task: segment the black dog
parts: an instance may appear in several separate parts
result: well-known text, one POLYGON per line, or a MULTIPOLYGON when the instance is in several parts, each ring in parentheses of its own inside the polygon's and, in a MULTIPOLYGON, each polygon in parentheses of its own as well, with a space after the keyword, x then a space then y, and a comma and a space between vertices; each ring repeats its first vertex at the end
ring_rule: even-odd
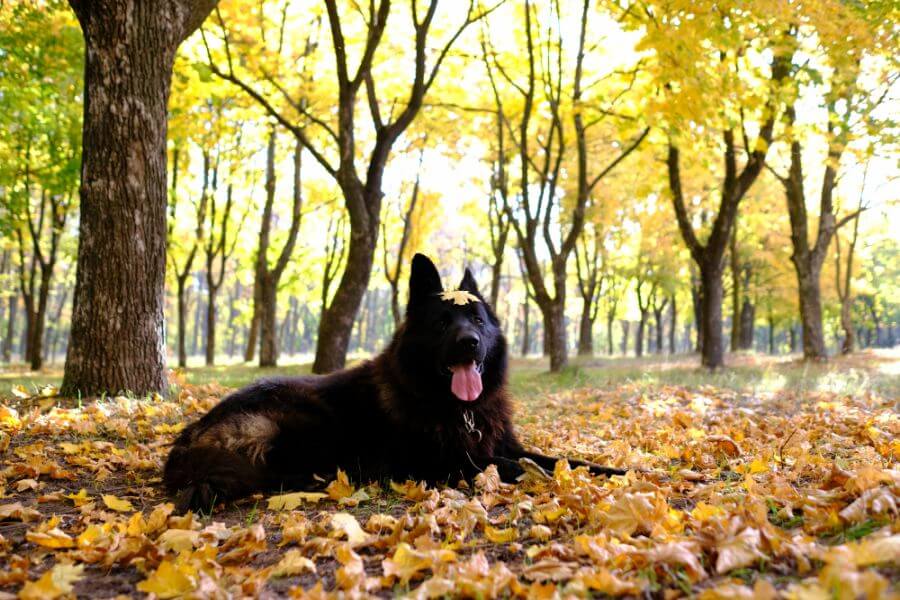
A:
MULTIPOLYGON (((514 435, 506 391, 507 347, 496 316, 480 294, 472 275, 467 269, 458 290, 444 293, 437 270, 428 258, 417 253, 412 262, 406 318, 384 353, 358 366, 321 377, 274 378, 258 381, 227 397, 202 418, 188 426, 177 439, 165 465, 164 483, 182 507, 208 508, 212 504, 264 490, 302 488, 316 485, 314 475, 332 475, 339 467, 361 482, 385 478, 446 482, 471 477, 493 463, 504 480, 511 481, 524 472, 518 459, 529 458, 543 468, 552 470, 557 459, 526 451, 514 435)), ((619 470, 571 460, 572 465, 587 465, 594 474, 624 474, 619 470)))

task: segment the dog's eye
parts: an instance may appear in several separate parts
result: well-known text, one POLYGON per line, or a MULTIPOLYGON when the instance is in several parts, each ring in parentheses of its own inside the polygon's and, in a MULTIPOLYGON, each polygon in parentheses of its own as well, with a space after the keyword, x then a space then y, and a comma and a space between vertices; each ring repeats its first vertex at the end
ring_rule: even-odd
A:
POLYGON ((477 325, 481 326, 484 325, 484 322, 482 318, 478 316, 476 316, 474 317, 474 321, 477 325))

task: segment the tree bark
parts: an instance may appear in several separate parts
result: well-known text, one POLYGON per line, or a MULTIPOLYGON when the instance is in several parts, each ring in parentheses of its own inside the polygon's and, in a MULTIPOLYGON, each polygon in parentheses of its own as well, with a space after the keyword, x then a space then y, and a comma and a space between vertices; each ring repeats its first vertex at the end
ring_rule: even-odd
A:
POLYGON ((528 355, 530 347, 530 324, 529 320, 530 312, 530 304, 527 298, 523 304, 523 329, 521 351, 521 355, 524 357, 528 355))
POLYGON ((621 355, 626 356, 627 355, 630 324, 630 322, 626 320, 621 320, 622 328, 622 332, 623 332, 621 344, 621 355))
POLYGON ((579 331, 578 352, 579 356, 593 356, 594 351, 593 338, 593 328, 594 322, 591 313, 591 307, 585 303, 582 310, 579 325, 579 331))
POLYGON ((676 354, 676 341, 677 319, 677 314, 676 295, 671 296, 670 313, 669 346, 669 351, 671 355, 676 354))
POLYGON ((745 297, 743 301, 740 316, 740 330, 739 349, 744 350, 749 350, 753 348, 754 335, 755 307, 749 298, 745 297))
POLYGON ((6 326, 6 330, 2 347, 2 357, 3 361, 9 363, 12 359, 13 340, 15 336, 15 327, 18 309, 18 296, 14 294, 9 296, 8 303, 8 318, 6 326))
POLYGON ((142 3, 131 0, 69 0, 82 26, 86 45, 81 204, 78 258, 71 333, 61 393, 65 395, 90 395, 127 390, 139 395, 167 391, 164 327, 166 240, 166 155, 167 106, 174 55, 180 42, 201 23, 214 4, 214 0, 171 0, 161 3, 142 3))
POLYGON ((635 343, 634 347, 635 351, 635 356, 639 358, 643 356, 644 350, 644 335, 647 321, 648 311, 645 309, 641 309, 635 339, 635 343))

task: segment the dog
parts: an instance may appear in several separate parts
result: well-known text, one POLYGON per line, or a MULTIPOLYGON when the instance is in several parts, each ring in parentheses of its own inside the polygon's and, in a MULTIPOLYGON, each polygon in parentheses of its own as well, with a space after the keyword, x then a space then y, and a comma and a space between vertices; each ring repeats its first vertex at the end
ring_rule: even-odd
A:
MULTIPOLYGON (((164 468, 164 485, 181 508, 204 508, 261 491, 314 488, 339 468, 358 481, 415 479, 435 483, 469 480, 493 463, 503 481, 512 482, 526 470, 521 459, 529 459, 541 469, 552 470, 558 459, 526 450, 517 438, 511 422, 511 409, 506 388, 507 346, 496 315, 480 293, 471 272, 466 269, 458 290, 444 291, 436 266, 425 256, 417 253, 412 260, 406 316, 387 348, 376 357, 351 368, 323 376, 279 377, 260 380, 226 397, 201 418, 184 429, 173 444, 164 468)), ((622 475, 625 471, 570 459, 572 466, 585 466, 597 475, 622 475)))

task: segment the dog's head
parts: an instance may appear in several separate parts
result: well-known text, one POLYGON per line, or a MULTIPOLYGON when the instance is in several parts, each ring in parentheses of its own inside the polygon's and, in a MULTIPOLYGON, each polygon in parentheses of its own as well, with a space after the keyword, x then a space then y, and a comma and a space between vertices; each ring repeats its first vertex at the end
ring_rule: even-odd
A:
POLYGON ((406 374, 419 385, 445 396, 451 396, 462 402, 472 402, 493 392, 503 383, 506 367, 506 345, 496 315, 480 293, 472 273, 467 269, 457 290, 444 291, 436 266, 424 255, 416 254, 412 260, 406 321, 398 334, 402 362, 415 372, 406 374))

